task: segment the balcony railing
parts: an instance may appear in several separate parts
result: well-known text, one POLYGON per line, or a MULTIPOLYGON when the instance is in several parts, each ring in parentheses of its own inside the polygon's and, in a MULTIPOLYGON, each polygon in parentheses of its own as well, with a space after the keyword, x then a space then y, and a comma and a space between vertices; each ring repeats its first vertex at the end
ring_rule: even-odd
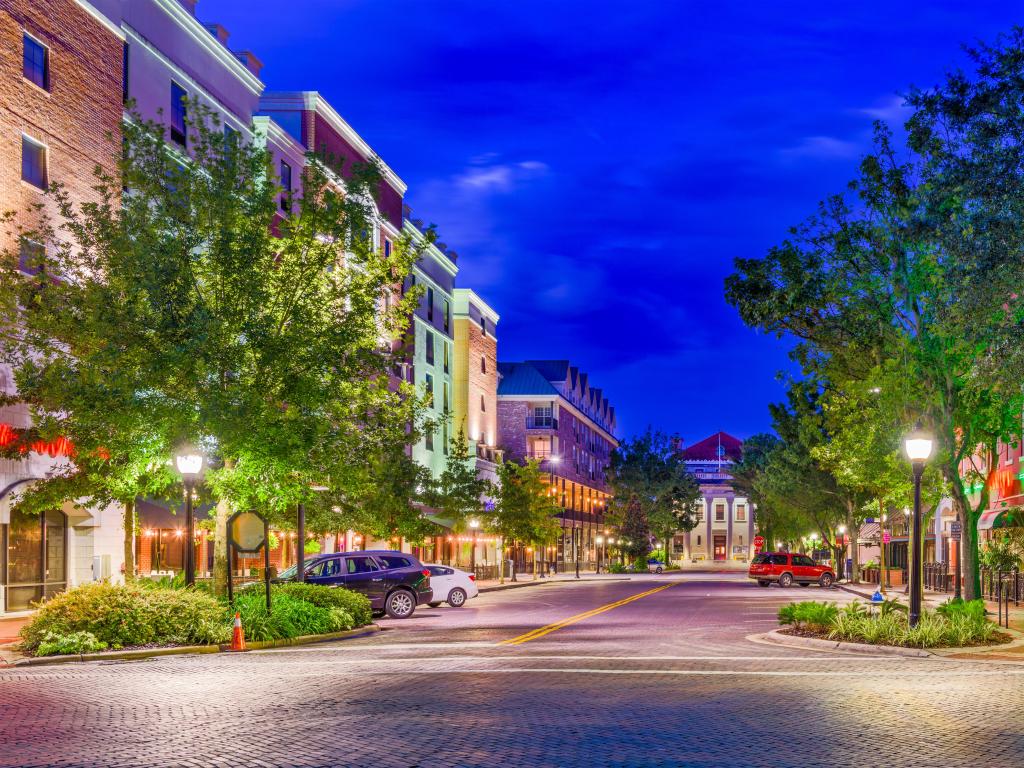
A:
POLYGON ((558 422, 557 417, 551 416, 545 416, 541 417, 535 416, 528 416, 526 419, 526 429, 543 429, 558 430, 558 422))

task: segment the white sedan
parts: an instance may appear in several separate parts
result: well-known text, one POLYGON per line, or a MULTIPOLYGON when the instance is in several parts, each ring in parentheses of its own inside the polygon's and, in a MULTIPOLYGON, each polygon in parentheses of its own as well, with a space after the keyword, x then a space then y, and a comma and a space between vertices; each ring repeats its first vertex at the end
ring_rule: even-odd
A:
POLYGON ((443 565, 425 564, 425 568, 430 571, 430 585, 433 591, 434 600, 429 603, 430 607, 436 607, 446 601, 450 607, 462 608, 468 599, 477 597, 479 593, 475 580, 475 575, 462 570, 443 565))

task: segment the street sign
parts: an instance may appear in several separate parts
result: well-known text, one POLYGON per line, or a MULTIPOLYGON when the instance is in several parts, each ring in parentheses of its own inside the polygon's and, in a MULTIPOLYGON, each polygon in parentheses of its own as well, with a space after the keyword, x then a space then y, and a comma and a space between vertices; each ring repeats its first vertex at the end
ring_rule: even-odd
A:
POLYGON ((883 535, 883 543, 888 544, 890 543, 891 539, 891 534, 888 532, 884 532, 883 535))
POLYGON ((265 521, 261 516, 253 512, 243 512, 233 517, 231 528, 231 538, 237 550, 244 552, 256 552, 264 545, 264 537, 265 521))
POLYGON ((960 541, 962 532, 962 523, 958 520, 954 520, 950 526, 950 539, 956 541, 960 541))
POLYGON ((753 539, 753 543, 755 547, 759 549, 764 546, 764 537, 760 535, 756 535, 753 539))

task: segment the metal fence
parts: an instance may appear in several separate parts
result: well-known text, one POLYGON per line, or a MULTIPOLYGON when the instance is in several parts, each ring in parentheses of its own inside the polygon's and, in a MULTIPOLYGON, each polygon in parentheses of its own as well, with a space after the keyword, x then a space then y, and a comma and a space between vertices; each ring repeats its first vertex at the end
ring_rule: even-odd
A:
POLYGON ((1024 592, 1024 574, 1020 573, 1018 569, 1011 571, 1001 571, 984 567, 980 569, 982 593, 987 599, 998 600, 1001 596, 1007 600, 1012 601, 1015 606, 1019 605, 1024 592))

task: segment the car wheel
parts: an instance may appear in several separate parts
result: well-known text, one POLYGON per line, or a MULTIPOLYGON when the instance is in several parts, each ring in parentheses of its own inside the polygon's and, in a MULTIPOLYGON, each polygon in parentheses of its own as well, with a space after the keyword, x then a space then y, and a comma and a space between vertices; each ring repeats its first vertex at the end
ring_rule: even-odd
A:
POLYGON ((770 582, 771 581, 762 579, 757 581, 759 587, 768 587, 770 586, 770 582))
POLYGON ((834 576, 830 573, 825 573, 820 577, 819 581, 820 587, 827 588, 831 587, 834 581, 834 576))
POLYGON ((442 604, 440 602, 432 602, 428 603, 428 607, 435 608, 442 604))
POLYGON ((778 584, 779 582, 780 587, 787 588, 791 587, 793 583, 793 578, 792 574, 788 573, 783 573, 779 578, 778 584))
POLYGON ((450 607, 459 608, 464 606, 468 596, 466 592, 461 588, 453 588, 447 597, 447 602, 450 607))
POLYGON ((416 604, 415 599, 409 591, 403 589, 399 589, 391 593, 386 600, 385 607, 386 612, 389 617, 399 619, 404 619, 410 617, 414 612, 416 604))

